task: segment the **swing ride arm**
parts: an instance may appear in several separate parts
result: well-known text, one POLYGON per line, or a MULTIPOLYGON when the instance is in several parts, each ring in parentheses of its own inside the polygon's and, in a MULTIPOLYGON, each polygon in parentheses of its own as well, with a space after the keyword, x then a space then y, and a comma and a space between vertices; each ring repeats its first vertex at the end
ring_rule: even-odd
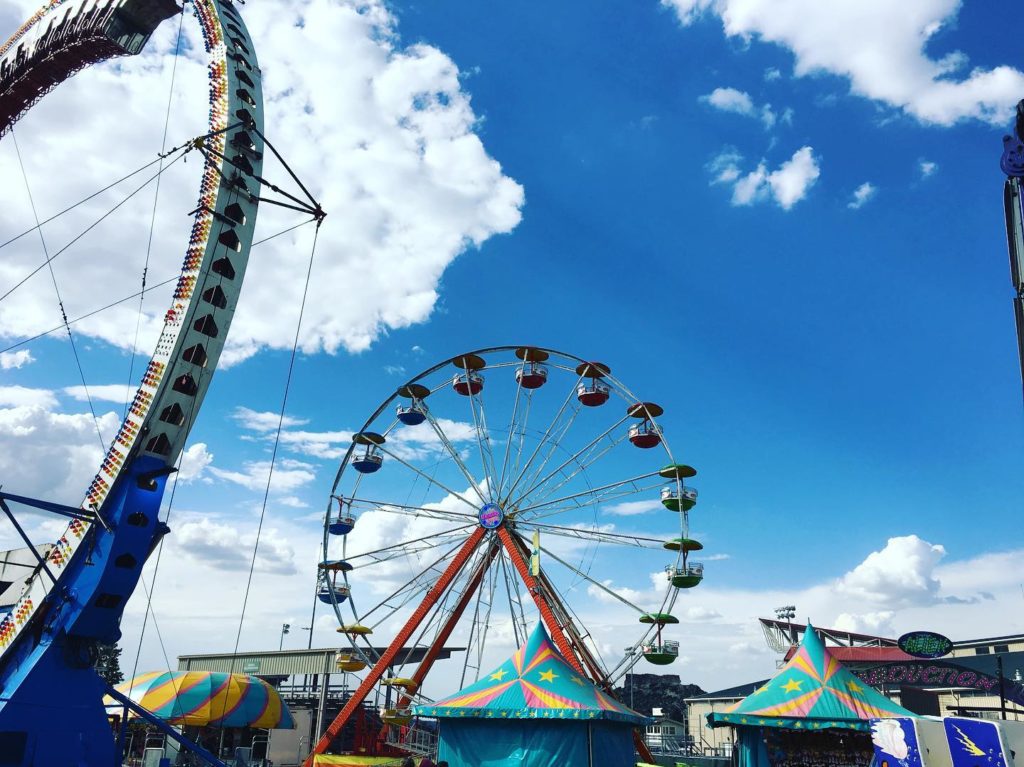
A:
POLYGON ((444 594, 475 551, 488 531, 482 527, 476 527, 407 621, 346 703, 335 719, 327 728, 303 763, 303 767, 312 767, 315 755, 324 753, 373 688, 380 680, 415 631, 444 594))
MULTIPOLYGON (((11 612, 0 621, 0 729, 16 752, 1 755, 23 765, 108 765, 120 762, 103 704, 104 684, 94 669, 97 643, 117 642, 124 608, 140 580, 145 561, 168 530, 158 517, 164 489, 197 415, 220 356, 233 317, 252 242, 259 199, 247 187, 261 171, 263 154, 261 77, 251 38, 230 0, 194 0, 191 4, 210 55, 208 135, 194 142, 207 150, 201 188, 179 280, 155 350, 129 408, 82 503, 82 514, 74 518, 26 586, 11 612)), ((181 10, 170 0, 70 0, 48 3, 0 47, 0 135, 34 103, 81 68, 117 55, 138 53, 160 22, 181 10)))

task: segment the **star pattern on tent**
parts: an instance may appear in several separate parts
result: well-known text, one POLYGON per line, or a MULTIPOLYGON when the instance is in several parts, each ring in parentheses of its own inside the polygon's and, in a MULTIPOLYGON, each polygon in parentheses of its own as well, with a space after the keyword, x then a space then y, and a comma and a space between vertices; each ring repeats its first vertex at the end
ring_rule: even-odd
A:
POLYGON ((576 685, 584 686, 584 681, 579 677, 574 675, 570 678, 572 682, 578 684, 576 685))
POLYGON ((856 693, 863 692, 864 688, 856 683, 855 681, 850 681, 847 686, 850 691, 856 693))
POLYGON ((549 669, 550 670, 540 672, 539 678, 541 680, 539 681, 554 682, 554 679, 558 677, 553 671, 549 669))
POLYGON ((790 679, 786 684, 782 685, 782 689, 789 693, 800 691, 803 680, 790 679))
POLYGON ((758 695, 768 690, 770 686, 770 684, 766 684, 761 687, 756 689, 754 692, 755 695, 758 695))
POLYGON ((508 672, 504 669, 499 669, 498 671, 490 675, 489 679, 496 681, 502 681, 504 677, 508 672))

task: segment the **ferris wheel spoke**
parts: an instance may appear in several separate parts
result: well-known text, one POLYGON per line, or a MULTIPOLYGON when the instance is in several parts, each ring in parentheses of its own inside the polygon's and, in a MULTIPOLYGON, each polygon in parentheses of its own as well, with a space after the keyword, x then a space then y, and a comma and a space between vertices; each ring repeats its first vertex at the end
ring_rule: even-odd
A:
POLYGON ((427 590, 433 584, 428 577, 433 573, 438 573, 437 567, 449 558, 462 546, 464 539, 460 537, 459 541, 452 547, 428 565, 411 579, 398 588, 382 601, 359 617, 364 621, 383 607, 390 607, 390 601, 402 595, 405 599, 381 620, 372 627, 375 628, 389 619, 411 599, 417 594, 427 590), (406 589, 412 589, 414 593, 410 596, 406 595, 406 589))
POLYGON ((388 456, 426 480, 431 484, 435 485, 462 502, 471 509, 476 507, 461 494, 449 488, 435 478, 427 474, 411 464, 399 457, 393 452, 380 445, 375 448, 388 456))
POLYGON ((559 557, 546 548, 541 546, 540 551, 548 557, 566 568, 579 577, 585 580, 615 599, 636 611, 643 616, 647 612, 623 597, 605 584, 592 577, 587 573, 572 565, 559 557))
POLYGON ((443 531, 432 533, 424 537, 403 541, 371 551, 350 555, 345 557, 346 561, 352 562, 360 558, 391 551, 397 549, 403 548, 415 543, 436 541, 438 537, 453 535, 473 526, 474 525, 463 525, 458 527, 443 531))
MULTIPOLYGON (((565 424, 561 426, 557 435, 551 435, 549 441, 550 445, 541 463, 532 474, 531 478, 526 484, 531 486, 536 484, 555 452, 561 448, 562 444, 573 425, 582 407, 578 403, 572 410, 569 419, 565 424)), ((549 435, 545 435, 546 440, 549 435)))
POLYGON ((442 445, 449 454, 464 477, 469 482, 469 486, 476 494, 479 498, 481 504, 485 504, 487 500, 477 481, 466 466, 460 455, 458 450, 446 435, 436 418, 428 411, 424 408, 423 413, 427 421, 431 426, 440 441, 442 445))
POLYGON ((504 507, 532 465, 539 452, 546 442, 546 436, 552 432, 559 422, 565 410, 573 400, 579 384, 583 376, 579 376, 552 420, 551 424, 548 429, 544 432, 545 437, 539 440, 526 464, 521 469, 509 489, 505 494, 501 503, 504 507))
MULTIPOLYGON (((654 483, 648 486, 632 486, 628 489, 609 490, 596 494, 589 498, 575 498, 568 501, 562 506, 546 506, 542 512, 531 515, 525 522, 532 522, 570 512, 594 508, 598 505, 651 493, 660 487, 661 483, 654 483)), ((582 493, 583 497, 589 493, 582 493)))
MULTIPOLYGON (((509 437, 509 445, 517 433, 514 429, 518 429, 518 444, 516 450, 515 459, 510 471, 505 479, 511 483, 513 476, 518 476, 521 466, 526 433, 530 414, 532 408, 533 396, 531 391, 527 396, 525 413, 521 423, 515 422, 511 425, 509 437)), ((500 499, 506 497, 504 483, 502 484, 500 499)))
POLYGON ((640 486, 639 483, 650 478, 660 476, 657 471, 571 494, 555 499, 541 502, 518 509, 516 513, 521 514, 539 509, 545 508, 591 496, 591 502, 584 504, 578 504, 579 509, 592 504, 609 499, 608 493, 628 485, 634 489, 621 493, 616 493, 613 497, 617 498, 649 490, 660 486, 660 481, 649 487, 640 486))
MULTIPOLYGON (((583 471, 601 457, 605 453, 600 453, 597 457, 589 460, 590 451, 622 425, 628 418, 623 417, 572 455, 544 477, 530 485, 528 489, 521 493, 518 503, 527 498, 557 476, 566 468, 575 462, 579 467, 566 478, 563 483, 556 486, 552 492, 556 491, 578 473, 583 471)), ((613 441, 609 449, 621 443, 621 439, 613 441)))
POLYGON ((469 402, 481 460, 482 470, 486 478, 488 500, 492 500, 495 496, 495 485, 496 469, 489 435, 486 429, 486 423, 483 409, 482 390, 476 394, 470 394, 467 398, 469 402), (476 406, 479 405, 479 412, 476 406))
POLYGON ((663 549, 664 540, 642 536, 620 533, 614 533, 593 529, 562 526, 527 521, 517 525, 517 529, 538 530, 543 533, 579 540, 602 543, 652 549, 663 549))
POLYGON ((368 508, 359 507, 359 511, 381 511, 396 514, 405 514, 414 516, 455 521, 462 521, 476 518, 476 514, 436 509, 428 507, 358 498, 351 498, 347 501, 353 504, 364 504, 368 508))
POLYGON ((495 496, 500 498, 503 490, 510 457, 511 449, 521 396, 524 387, 522 385, 522 376, 526 368, 527 361, 524 356, 518 369, 516 391, 511 418, 509 432, 507 440, 500 474, 497 489, 495 496))

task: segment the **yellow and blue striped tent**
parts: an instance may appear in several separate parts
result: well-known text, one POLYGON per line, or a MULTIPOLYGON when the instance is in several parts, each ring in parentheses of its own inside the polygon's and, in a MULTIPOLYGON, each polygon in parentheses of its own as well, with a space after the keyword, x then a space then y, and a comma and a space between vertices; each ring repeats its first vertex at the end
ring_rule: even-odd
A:
MULTIPOLYGON (((178 725, 288 729, 295 728, 293 718, 277 691, 265 681, 251 675, 204 671, 158 671, 145 673, 116 686, 117 690, 168 723, 178 725)), ((108 697, 105 703, 116 707, 116 701, 108 697)))

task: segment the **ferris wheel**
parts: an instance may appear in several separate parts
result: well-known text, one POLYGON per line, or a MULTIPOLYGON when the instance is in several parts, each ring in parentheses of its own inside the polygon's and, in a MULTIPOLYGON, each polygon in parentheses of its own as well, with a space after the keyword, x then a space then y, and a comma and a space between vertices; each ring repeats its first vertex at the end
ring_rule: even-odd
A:
POLYGON ((478 350, 443 361, 395 389, 354 434, 336 476, 325 517, 322 560, 317 570, 317 599, 331 608, 349 647, 338 656, 338 668, 358 681, 356 689, 313 753, 324 750, 362 703, 373 696, 382 702, 385 725, 406 725, 433 663, 459 626, 466 646, 460 680, 467 685, 485 670, 489 646, 526 640, 528 617, 537 612, 560 651, 575 668, 608 690, 640 660, 663 666, 677 659, 680 645, 669 627, 680 622, 671 612, 680 593, 701 583, 704 567, 690 557, 704 547, 690 535, 689 516, 698 494, 687 482, 697 471, 676 459, 658 422, 663 406, 637 398, 603 363, 548 349, 510 346, 478 350), (629 609, 636 628, 625 637, 616 629, 614 655, 594 632, 610 602, 629 609), (620 532, 609 519, 634 520, 655 517, 656 532, 620 532), (373 636, 398 626, 390 645, 382 652, 373 636), (636 591, 622 584, 637 574, 651 586, 636 591))

